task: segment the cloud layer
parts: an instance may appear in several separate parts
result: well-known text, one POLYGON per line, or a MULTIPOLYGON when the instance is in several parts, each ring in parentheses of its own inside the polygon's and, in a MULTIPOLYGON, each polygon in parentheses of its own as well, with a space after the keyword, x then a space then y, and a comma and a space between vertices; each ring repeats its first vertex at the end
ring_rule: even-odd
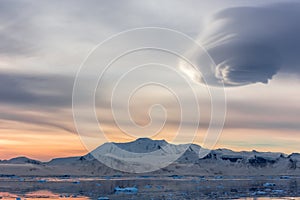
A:
MULTIPOLYGON (((48 154, 50 143, 55 150, 66 152, 67 147, 57 142, 72 144, 76 138, 73 121, 72 110, 72 90, 74 78, 80 64, 93 47, 113 34, 129 29, 146 26, 155 26, 175 29, 197 39, 207 48, 217 65, 213 70, 205 66, 209 77, 216 82, 223 76, 228 86, 249 84, 259 82, 265 83, 280 72, 290 73, 283 79, 281 74, 277 75, 269 85, 255 84, 242 87, 226 88, 228 112, 224 133, 233 135, 227 139, 232 145, 236 139, 242 140, 244 135, 257 136, 253 142, 260 140, 260 133, 282 132, 278 140, 284 138, 293 142, 300 129, 298 117, 300 112, 299 101, 299 84, 298 77, 291 78, 290 74, 299 72, 300 30, 297 20, 300 16, 300 3, 286 3, 274 4, 274 0, 266 0, 262 3, 250 0, 240 1, 229 0, 225 2, 215 1, 204 2, 193 0, 185 2, 177 1, 128 1, 124 2, 84 1, 29 1, 2 0, 0 4, 0 140, 2 147, 0 157, 10 155, 24 153, 25 148, 31 149, 35 144, 40 146, 32 150, 32 155, 48 154), (204 18, 221 9, 206 26, 204 18), (26 145, 20 147, 19 142, 24 142, 24 138, 28 138, 26 145), (237 129, 246 128, 246 132, 237 129), (273 5, 262 5, 269 2, 273 5)), ((122 134, 112 119, 110 106, 111 102, 109 96, 105 96, 112 87, 111 80, 123 73, 125 67, 132 59, 142 64, 153 59, 153 55, 157 55, 158 61, 173 66, 178 66, 177 60, 170 56, 159 54, 149 54, 143 57, 141 53, 134 57, 127 56, 112 70, 103 86, 103 90, 97 90, 97 113, 110 137, 117 141, 122 134)), ((168 108, 167 134, 172 135, 181 120, 176 109, 176 105, 168 95, 163 95, 153 87, 143 98, 137 98, 133 114, 138 123, 147 124, 149 120, 146 108, 152 103, 160 102, 168 108)), ((184 102, 189 103, 190 99, 185 86, 167 71, 161 71, 152 73, 137 74, 125 83, 123 89, 124 95, 135 82, 150 76, 164 80, 177 87, 185 98, 184 102)), ((208 125, 210 117, 210 103, 204 90, 196 85, 201 102, 200 109, 202 117, 200 124, 204 130, 208 125)), ((85 96, 88 90, 87 86, 79 93, 82 97, 82 112, 86 111, 85 96)), ((91 133, 98 131, 98 127, 91 126, 87 116, 86 125, 91 133)), ((164 117, 158 112, 153 117, 160 121, 164 117)), ((168 38, 159 36, 162 43, 168 43, 168 38)), ((189 120, 182 121, 187 128, 191 127, 189 120)), ((137 42, 136 38, 125 42, 119 45, 125 45, 130 42, 137 42)), ((121 105, 124 99, 120 96, 117 106, 121 105)), ((82 84, 87 85, 90 80, 88 76, 82 84)), ((77 143, 71 148, 78 149, 77 143)), ((298 151, 299 147, 295 145, 294 149, 298 151)), ((286 148, 292 148, 286 144, 286 148)))

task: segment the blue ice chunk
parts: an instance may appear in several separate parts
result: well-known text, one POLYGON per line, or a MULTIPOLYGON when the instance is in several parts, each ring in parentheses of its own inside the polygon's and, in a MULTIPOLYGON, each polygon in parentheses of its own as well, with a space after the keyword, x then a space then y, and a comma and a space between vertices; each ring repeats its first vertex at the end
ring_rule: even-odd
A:
POLYGON ((138 188, 134 187, 127 187, 123 188, 119 187, 115 187, 115 193, 119 194, 117 193, 130 194, 136 194, 138 192, 138 188))
POLYGON ((109 198, 107 197, 98 197, 98 199, 96 200, 109 200, 109 198))
POLYGON ((274 183, 267 183, 269 182, 263 184, 264 187, 272 187, 277 185, 274 183))

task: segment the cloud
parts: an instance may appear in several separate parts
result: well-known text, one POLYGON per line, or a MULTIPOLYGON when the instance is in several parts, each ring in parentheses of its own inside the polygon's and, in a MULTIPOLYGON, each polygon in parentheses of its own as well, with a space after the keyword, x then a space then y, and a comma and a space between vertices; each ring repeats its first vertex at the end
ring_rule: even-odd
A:
POLYGON ((19 122, 34 125, 50 127, 69 132, 74 132, 74 128, 72 126, 72 117, 71 112, 73 79, 68 76, 49 74, 40 74, 30 75, 22 73, 0 72, 0 103, 1 113, 0 120, 19 122))
POLYGON ((31 75, 19 73, 0 72, 0 101, 1 103, 17 105, 34 106, 44 106, 48 107, 55 106, 61 107, 64 106, 71 105, 72 95, 73 78, 68 76, 51 74, 41 74, 31 75))
POLYGON ((267 83, 273 76, 279 72, 294 73, 299 73, 300 69, 300 59, 299 55, 300 49, 300 27, 297 19, 300 19, 300 3, 281 3, 260 7, 234 7, 223 10, 217 13, 204 29, 200 37, 200 41, 205 47, 217 66, 212 71, 215 81, 223 79, 225 84, 230 86, 251 84, 259 82, 263 83, 267 83))
MULTIPOLYGON (((71 133, 75 133, 75 130, 73 126, 70 122, 72 118, 71 119, 71 115, 67 112, 62 110, 57 110, 54 112, 40 112, 42 111, 37 112, 31 109, 30 111, 27 109, 19 109, 21 108, 16 109, 12 107, 5 108, 1 107, 2 112, 0 118, 0 125, 5 124, 9 121, 20 123, 18 127, 12 127, 12 129, 18 129, 23 126, 22 123, 29 124, 35 126, 39 126, 47 129, 47 128, 51 130, 52 129, 65 131, 71 133)), ((39 132, 45 131, 43 130, 39 130, 39 132)))
POLYGON ((7 55, 11 56, 24 55, 28 55, 37 50, 38 46, 36 42, 38 38, 40 38, 37 27, 34 21, 37 13, 34 5, 29 2, 7 1, 1 1, 0 6, 0 39, 1 37, 0 45, 0 55, 7 55))

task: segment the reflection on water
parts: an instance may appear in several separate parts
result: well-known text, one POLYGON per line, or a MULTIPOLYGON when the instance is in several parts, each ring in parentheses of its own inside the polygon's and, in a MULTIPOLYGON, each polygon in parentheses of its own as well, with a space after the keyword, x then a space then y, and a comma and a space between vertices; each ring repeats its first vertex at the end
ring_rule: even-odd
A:
MULTIPOLYGON (((52 192, 45 190, 39 190, 41 191, 30 192, 20 196, 20 195, 10 193, 6 192, 0 192, 0 197, 1 199, 14 200, 24 199, 31 200, 50 199, 59 199, 64 200, 62 199, 75 200, 88 200, 92 198, 85 196, 65 196, 61 194, 52 193, 52 192)), ((240 199, 249 200, 271 200, 269 199, 276 200, 296 200, 300 199, 300 198, 294 197, 283 197, 279 198, 273 197, 274 198, 268 197, 254 197, 250 198, 242 198, 240 199)), ((128 196, 129 200, 130 199, 132 198, 128 196)), ((101 198, 102 197, 98 198, 100 200, 101 198)), ((103 196, 102 199, 105 199, 103 196)), ((121 198, 123 199, 127 198, 125 197, 126 198, 121 198)), ((171 199, 173 198, 168 198, 171 199)))
POLYGON ((214 199, 256 199, 260 200, 269 199, 299 199, 300 191, 298 187, 299 177, 293 177, 286 179, 281 179, 278 177, 189 177, 176 176, 166 177, 120 177, 122 176, 93 178, 59 177, 53 178, 45 177, 41 178, 35 177, 23 177, 10 176, 6 177, 0 177, 0 198, 5 199, 12 199, 16 200, 21 199, 74 199, 79 200, 107 198, 108 199, 164 199, 214 199), (115 188, 125 188, 127 187, 136 190, 134 193, 128 192, 124 193, 115 191, 115 188))
POLYGON ((65 196, 61 194, 57 194, 47 190, 39 190, 41 191, 30 192, 23 194, 19 194, 19 195, 7 192, 0 192, 0 198, 3 199, 14 200, 25 199, 29 200, 44 199, 62 199, 67 198, 71 200, 73 199, 80 200, 87 200, 91 198, 84 196, 78 196, 74 195, 70 196, 69 195, 65 196))

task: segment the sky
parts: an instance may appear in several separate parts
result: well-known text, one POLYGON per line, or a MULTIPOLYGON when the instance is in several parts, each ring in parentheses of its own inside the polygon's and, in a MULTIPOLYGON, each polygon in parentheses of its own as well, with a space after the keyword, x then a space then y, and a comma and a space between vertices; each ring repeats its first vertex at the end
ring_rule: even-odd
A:
MULTIPOLYGON (((193 142, 206 147, 204 140, 212 115, 211 90, 226 97, 226 112, 224 126, 219 137, 213 137, 213 148, 227 148, 238 150, 278 151, 288 153, 299 152, 300 132, 300 56, 300 28, 297 20, 300 16, 300 4, 296 1, 280 1, 274 0, 252 1, 200 1, 196 0, 176 1, 101 1, 65 0, 61 1, 1 0, 0 6, 0 159, 6 159, 18 156, 26 156, 41 160, 49 160, 55 157, 82 155, 105 142, 121 142, 130 141, 140 137, 150 137, 154 139, 165 139, 170 142, 179 143, 193 142), (103 75, 96 88, 89 88, 90 83, 99 79, 98 72, 104 69, 102 63, 116 53, 141 44, 145 41, 177 50, 185 49, 184 55, 192 58, 197 71, 176 55, 151 49, 132 52, 113 63, 103 75), (122 35, 99 47, 100 43, 123 31, 144 27, 158 27, 179 32, 192 39, 203 47, 201 51, 178 37, 163 31, 156 35, 149 32, 135 32, 127 37, 122 35), (82 73, 76 92, 75 111, 74 115, 74 98, 72 103, 72 93, 77 74, 86 65, 92 66, 89 72, 82 73), (99 125, 92 123, 90 109, 93 105, 87 97, 94 91, 95 113, 99 125), (209 67, 205 61, 208 57, 213 61, 209 67), (193 71, 183 71, 184 66, 193 71), (74 121, 73 116, 81 118, 74 121)), ((217 98, 215 110, 220 111, 218 118, 222 118, 222 109, 217 106, 222 105, 223 101, 217 98)))

